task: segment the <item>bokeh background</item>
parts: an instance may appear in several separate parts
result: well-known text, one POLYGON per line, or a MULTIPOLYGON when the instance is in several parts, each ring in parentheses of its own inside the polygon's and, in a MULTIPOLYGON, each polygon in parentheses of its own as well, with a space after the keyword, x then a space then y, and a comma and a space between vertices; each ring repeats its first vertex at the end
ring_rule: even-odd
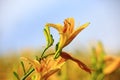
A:
MULTIPOLYGON (((74 50, 80 50, 85 51, 89 50, 91 45, 95 44, 99 39, 103 43, 105 50, 108 54, 118 54, 120 51, 120 36, 119 38, 120 30, 120 8, 119 10, 120 4, 120 0, 0 0, 0 53, 1 61, 4 60, 8 59, 8 57, 20 54, 21 51, 25 49, 34 51, 39 50, 39 51, 43 49, 44 48, 46 43, 45 38, 43 32, 44 25, 49 22, 50 23, 58 23, 63 24, 64 19, 68 18, 69 17, 74 17, 75 21, 75 26, 77 27, 87 22, 88 22, 92 23, 76 37, 71 44, 64 49, 65 50, 69 52, 74 52, 74 50)), ((58 32, 54 29, 51 28, 51 32, 53 35, 56 43, 58 42, 59 38, 58 32)), ((10 62, 6 61, 2 63, 1 64, 1 65, 5 65, 10 62)), ((11 62, 17 58, 15 57, 11 59, 11 62)))
MULTIPOLYGON (((119 34, 120 34, 119 29, 120 31, 120 15, 119 17, 120 12, 119 5, 120 5, 120 1, 118 0, 70 0, 71 1, 65 0, 0 0, 0 49, 1 55, 5 54, 6 51, 13 50, 19 50, 23 48, 29 48, 27 47, 37 48, 43 46, 45 46, 45 40, 43 32, 44 25, 48 22, 55 23, 59 23, 63 24, 64 19, 70 17, 74 17, 76 22, 76 27, 77 27, 87 22, 91 22, 90 26, 80 33, 71 44, 72 45, 74 46, 87 45, 97 40, 101 40, 104 44, 107 49, 115 52, 119 51, 120 43, 119 44, 120 39, 119 34)), ((51 30, 54 36, 56 42, 57 42, 59 38, 56 30, 53 29, 51 30)), ((69 49, 72 48, 68 46, 69 49)))

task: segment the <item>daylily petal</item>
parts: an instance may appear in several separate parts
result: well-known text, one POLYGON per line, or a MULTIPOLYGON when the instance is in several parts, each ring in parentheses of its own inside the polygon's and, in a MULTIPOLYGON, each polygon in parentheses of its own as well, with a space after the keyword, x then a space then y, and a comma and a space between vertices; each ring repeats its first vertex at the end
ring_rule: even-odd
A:
POLYGON ((52 70, 46 74, 42 77, 43 80, 47 80, 51 75, 59 71, 61 69, 55 69, 57 70, 52 70))
POLYGON ((62 33, 63 27, 61 24, 56 24, 48 23, 44 26, 52 27, 58 30, 59 33, 62 33))
POLYGON ((59 56, 62 50, 62 49, 64 46, 67 40, 67 36, 61 35, 60 36, 60 40, 57 51, 55 53, 55 58, 56 60, 59 56))
POLYGON ((105 68, 103 72, 105 73, 103 74, 110 74, 116 70, 120 67, 120 60, 118 59, 115 60, 109 65, 105 68))
POLYGON ((40 63, 36 60, 28 59, 30 58, 21 57, 21 60, 27 61, 27 62, 31 63, 37 72, 39 72, 41 67, 40 68, 40 63))
POLYGON ((85 23, 85 24, 81 26, 74 31, 73 30, 73 34, 72 32, 69 38, 64 46, 68 45, 80 32, 90 24, 91 23, 85 23))
POLYGON ((112 56, 105 56, 104 59, 105 63, 106 62, 114 61, 116 57, 117 58, 118 57, 112 56))
POLYGON ((56 59, 53 58, 54 55, 50 55, 52 56, 49 56, 45 59, 46 60, 40 63, 46 64, 46 67, 42 67, 46 70, 41 71, 43 72, 42 76, 45 80, 46 79, 49 77, 53 74, 60 70, 61 68, 65 62, 65 60, 61 57, 60 57, 56 59))
POLYGON ((66 60, 70 60, 69 59, 73 61, 78 64, 79 67, 87 72, 91 73, 91 69, 88 68, 87 65, 84 64, 84 63, 77 59, 72 57, 72 56, 65 52, 62 52, 60 56, 66 60))
POLYGON ((65 18, 64 24, 64 28, 63 33, 65 33, 65 31, 68 35, 73 32, 74 26, 74 18, 67 18, 66 20, 65 18))
POLYGON ((120 65, 120 58, 115 56, 105 56, 105 59, 104 60, 106 64, 106 66, 103 72, 105 73, 103 74, 107 74, 105 75, 110 74, 118 69, 119 69, 120 65))

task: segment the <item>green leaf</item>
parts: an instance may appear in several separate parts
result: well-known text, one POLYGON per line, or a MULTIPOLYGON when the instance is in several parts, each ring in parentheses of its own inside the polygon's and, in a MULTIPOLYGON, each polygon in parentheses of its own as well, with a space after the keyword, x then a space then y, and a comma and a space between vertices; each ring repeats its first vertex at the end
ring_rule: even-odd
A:
POLYGON ((36 69, 31 68, 33 69, 30 69, 28 73, 27 73, 20 79, 18 80, 24 80, 36 69))
POLYGON ((13 72, 14 76, 18 79, 16 80, 20 80, 19 75, 15 72, 13 72))

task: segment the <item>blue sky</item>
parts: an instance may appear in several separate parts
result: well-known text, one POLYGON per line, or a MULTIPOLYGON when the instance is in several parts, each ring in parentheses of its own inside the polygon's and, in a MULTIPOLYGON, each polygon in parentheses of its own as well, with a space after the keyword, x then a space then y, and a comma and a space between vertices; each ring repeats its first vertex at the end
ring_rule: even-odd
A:
MULTIPOLYGON (((71 49, 71 46, 73 46, 86 45, 86 46, 98 40, 101 40, 106 48, 109 50, 114 51, 119 51, 120 43, 119 44, 120 39, 119 34, 120 34, 119 29, 120 31, 120 8, 119 10, 120 1, 118 0, 1 0, 0 3, 0 51, 5 52, 3 51, 14 50, 18 50, 29 47, 35 48, 39 48, 40 47, 45 46, 46 42, 44 37, 43 30, 45 23, 49 22, 52 23, 59 23, 63 24, 64 19, 70 17, 74 17, 75 19, 76 24, 74 25, 78 26, 83 24, 87 22, 91 23, 89 27, 88 27, 80 33, 70 45, 70 46, 69 46, 65 48, 71 49)), ((52 34, 53 33, 55 40, 56 43, 59 39, 57 31, 53 29, 51 29, 52 34)))

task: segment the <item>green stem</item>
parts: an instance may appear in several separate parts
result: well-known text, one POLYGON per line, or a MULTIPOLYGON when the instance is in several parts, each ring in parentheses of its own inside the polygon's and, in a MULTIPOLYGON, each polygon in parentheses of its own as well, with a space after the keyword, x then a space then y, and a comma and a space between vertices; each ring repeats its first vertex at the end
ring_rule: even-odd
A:
POLYGON ((49 47, 46 47, 41 55, 41 59, 42 58, 45 52, 49 47))
POLYGON ((13 72, 14 76, 18 79, 16 80, 20 80, 19 75, 15 72, 13 72))
POLYGON ((26 72, 26 76, 25 74, 21 79, 21 80, 25 80, 35 69, 32 68, 27 74, 26 72))
POLYGON ((26 73, 24 63, 21 61, 21 64, 24 72, 24 76, 26 73))
POLYGON ((27 74, 32 68, 32 64, 26 72, 27 74))

